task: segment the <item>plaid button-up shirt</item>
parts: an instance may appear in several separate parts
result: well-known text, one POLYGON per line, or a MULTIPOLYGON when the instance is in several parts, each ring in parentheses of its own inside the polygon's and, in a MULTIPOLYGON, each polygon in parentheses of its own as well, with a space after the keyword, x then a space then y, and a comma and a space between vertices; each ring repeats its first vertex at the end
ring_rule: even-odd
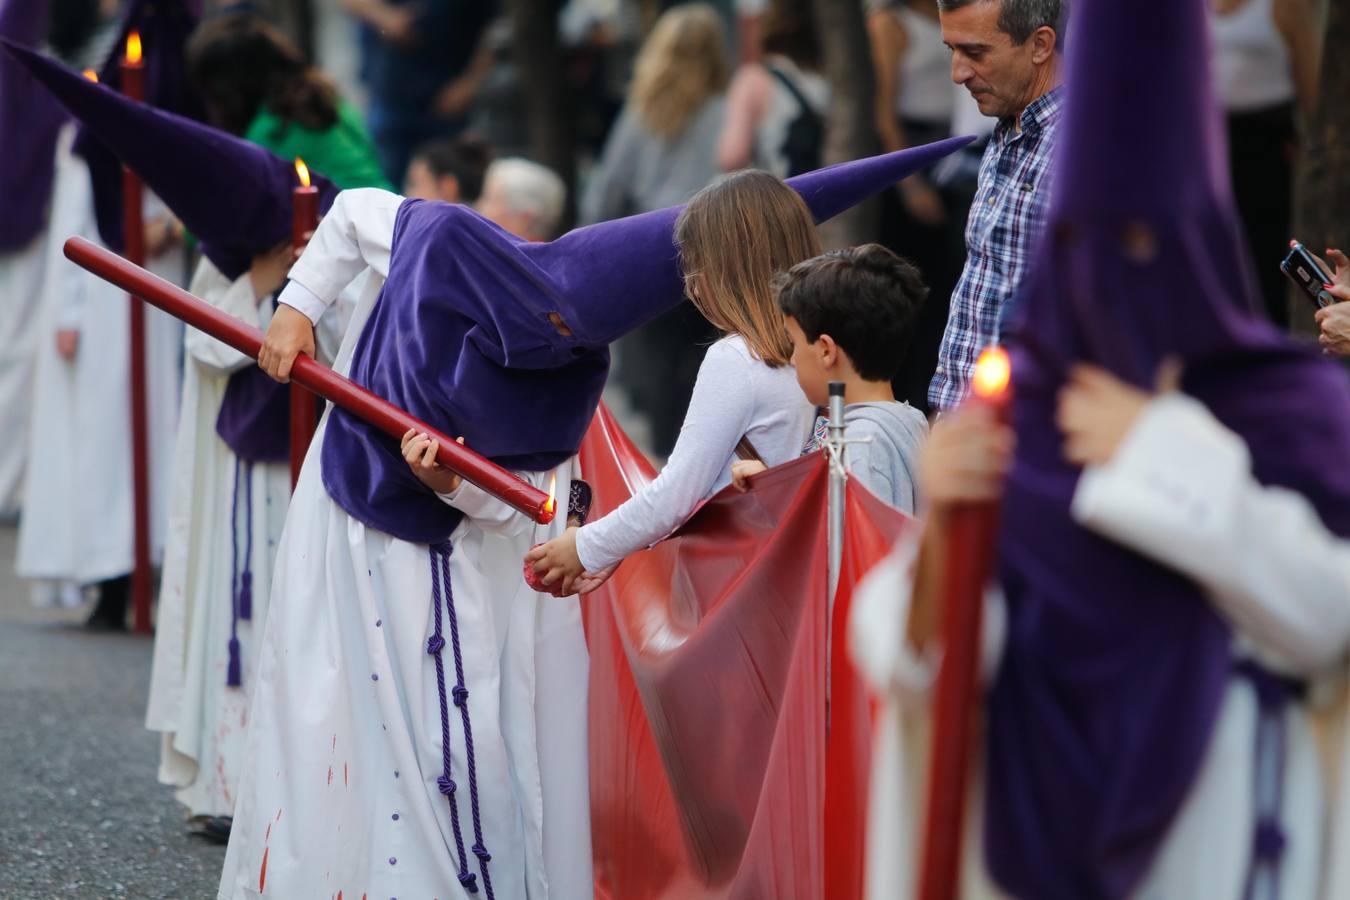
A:
POLYGON ((1064 87, 1057 87, 1029 104, 1018 119, 1009 118, 998 123, 982 159, 976 193, 965 231, 967 261, 951 298, 949 318, 941 346, 938 365, 929 389, 929 401, 934 411, 954 408, 965 397, 978 353, 998 340, 1001 314, 1023 279, 1034 241, 1043 225, 1049 197, 1049 176, 1055 136, 1063 105, 1064 87))

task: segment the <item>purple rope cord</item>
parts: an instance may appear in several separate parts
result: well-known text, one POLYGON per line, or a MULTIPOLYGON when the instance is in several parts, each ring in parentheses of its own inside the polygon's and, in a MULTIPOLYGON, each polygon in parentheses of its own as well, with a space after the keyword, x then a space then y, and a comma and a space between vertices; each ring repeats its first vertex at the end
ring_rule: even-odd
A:
POLYGON ((254 467, 253 462, 245 462, 244 467, 244 490, 246 513, 246 519, 244 525, 246 542, 239 591, 239 619, 252 621, 252 575, 251 571, 253 511, 252 496, 252 479, 254 467))
POLYGON ((1238 662, 1235 667, 1237 674, 1250 680, 1256 692, 1258 704, 1254 773, 1256 805, 1256 820, 1244 894, 1245 900, 1255 900, 1258 875, 1263 871, 1268 873, 1271 900, 1278 900, 1280 893, 1280 866, 1286 846, 1286 836, 1280 820, 1284 786, 1287 746, 1287 727, 1285 712, 1291 702, 1302 697, 1306 686, 1297 680, 1274 674, 1248 658, 1238 662), (1269 802, 1263 802, 1261 787, 1268 760, 1273 764, 1274 782, 1269 802))
MULTIPOLYGON (((429 548, 434 616, 434 632, 427 645, 427 653, 433 657, 438 688, 442 737, 443 772, 437 779, 438 790, 447 798, 458 856, 459 871, 458 879, 469 893, 477 893, 476 877, 468 871, 467 858, 455 799, 456 785, 452 778, 448 707, 442 651, 445 644, 442 634, 440 570, 437 565, 437 557, 442 551, 437 547, 429 548)), ((448 594, 449 582, 447 573, 446 586, 448 594)))
POLYGON ((446 599, 446 607, 451 633, 451 646, 454 657, 457 682, 452 692, 454 704, 460 709, 466 749, 466 766, 469 783, 471 811, 475 841, 471 848, 478 860, 487 899, 493 900, 493 893, 488 866, 491 856, 483 842, 475 768, 475 758, 469 712, 467 707, 468 691, 464 684, 464 674, 458 628, 450 575, 450 557, 453 547, 447 542, 436 548, 440 555, 446 599))

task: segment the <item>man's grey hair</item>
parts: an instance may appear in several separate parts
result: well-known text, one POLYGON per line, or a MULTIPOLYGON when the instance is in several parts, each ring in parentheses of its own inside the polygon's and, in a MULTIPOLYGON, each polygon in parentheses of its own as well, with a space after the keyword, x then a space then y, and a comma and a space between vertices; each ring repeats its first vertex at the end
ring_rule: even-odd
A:
MULTIPOLYGON (((1056 44, 1062 49, 1069 11, 1069 0, 936 0, 940 12, 950 12, 980 2, 999 2, 1001 7, 998 26, 1001 31, 1009 35, 1014 45, 1021 45, 1040 27, 1050 27, 1056 31, 1056 44)), ((1111 0, 1111 2, 1124 2, 1124 0, 1111 0)))
POLYGON ((563 217, 566 198, 566 188, 562 178, 546 166, 519 157, 511 157, 496 160, 490 164, 485 176, 485 184, 493 184, 500 193, 502 200, 511 211, 529 216, 535 232, 541 235, 556 236, 563 217))

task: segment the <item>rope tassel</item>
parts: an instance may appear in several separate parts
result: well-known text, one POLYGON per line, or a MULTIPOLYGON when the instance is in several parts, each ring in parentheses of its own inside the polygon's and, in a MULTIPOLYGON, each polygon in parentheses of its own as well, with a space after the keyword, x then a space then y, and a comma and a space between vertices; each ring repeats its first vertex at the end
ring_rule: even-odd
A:
POLYGON ((240 645, 237 637, 232 637, 229 642, 229 654, 226 683, 230 687, 240 687, 242 683, 241 672, 241 662, 240 645))

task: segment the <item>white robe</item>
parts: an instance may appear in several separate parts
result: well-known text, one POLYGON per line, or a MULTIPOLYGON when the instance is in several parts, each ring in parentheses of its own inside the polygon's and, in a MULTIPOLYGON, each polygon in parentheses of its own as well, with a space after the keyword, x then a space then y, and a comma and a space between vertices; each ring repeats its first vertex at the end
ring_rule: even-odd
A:
MULTIPOLYGON (((434 661, 426 650, 435 625, 428 549, 368 528, 338 508, 323 488, 320 469, 325 417, 306 460, 281 540, 255 689, 244 770, 219 898, 274 896, 469 897, 458 881, 460 844, 483 897, 483 876, 470 848, 480 837, 491 857, 489 872, 497 898, 592 897, 586 729, 587 655, 577 601, 536 594, 522 582, 522 556, 533 545, 562 532, 564 515, 548 527, 537 525, 468 484, 446 500, 467 514, 452 536, 450 575, 471 722, 479 816, 473 817, 464 730, 455 705, 448 705, 449 751, 461 839, 457 840, 448 802, 436 784, 443 770, 441 704, 434 661)), ((291 276, 326 304, 366 264, 376 272, 354 316, 335 367, 344 373, 388 269, 393 220, 400 198, 380 191, 361 190, 342 193, 291 276)), ((446 694, 457 683, 449 620, 442 607, 446 694)), ((555 475, 560 498, 566 496, 574 465, 569 461, 552 472, 525 476, 542 487, 555 475)))
MULTIPOLYGON (((1252 479, 1246 446, 1190 397, 1171 395, 1152 401, 1109 464, 1084 471, 1071 509, 1076 522, 1196 580, 1234 629, 1237 655, 1253 658, 1272 671, 1312 681, 1315 695, 1343 674, 1350 637, 1350 545, 1330 536, 1305 498, 1282 488, 1263 488, 1252 479)), ((907 898, 915 892, 927 754, 928 707, 936 660, 917 657, 904 638, 918 538, 916 533, 870 574, 860 589, 850 627, 851 654, 883 702, 874 754, 869 816, 867 897, 907 898)), ((1236 675, 1227 689, 1201 770, 1135 897, 1144 900, 1183 898, 1241 900, 1247 879, 1255 815, 1257 702, 1251 682, 1236 675)), ((1307 703, 1288 707, 1281 821, 1288 842, 1280 866, 1280 896, 1288 898, 1347 897, 1350 879, 1330 890, 1323 870, 1337 855, 1324 855, 1327 791, 1307 703)), ((982 855, 982 758, 974 775, 963 860, 962 898, 1001 897, 987 877, 982 855)), ((987 595, 983 661, 986 681, 996 669, 1007 631, 1001 592, 992 586, 987 595)), ((1335 819, 1350 811, 1346 797, 1332 807, 1335 819)), ((1267 896, 1268 884, 1258 880, 1256 896, 1267 896)), ((1342 842, 1350 853, 1350 833, 1341 833, 1342 842)))
MULTIPOLYGON (((162 732, 159 780, 178 789, 175 795, 194 815, 231 815, 237 793, 252 683, 256 672, 257 645, 266 616, 276 551, 290 498, 289 463, 254 463, 251 479, 252 619, 234 622, 235 585, 249 541, 244 519, 250 507, 241 488, 236 501, 236 457, 215 431, 230 375, 255 363, 252 359, 190 327, 185 333, 186 356, 180 426, 175 448, 163 573, 156 617, 154 660, 146 721, 148 729, 162 732), (242 686, 227 687, 225 677, 232 626, 240 644, 242 686)), ((247 272, 231 282, 204 258, 191 284, 192 293, 249 325, 266 329, 272 314, 272 300, 257 301, 247 272)), ((331 365, 353 303, 338 301, 318 332, 318 359, 331 365)))
POLYGON ((31 412, 39 311, 46 257, 47 232, 46 227, 23 248, 0 255, 0 433, 6 437, 0 445, 0 515, 7 516, 17 513, 20 508, 31 412))
MULTIPOLYGON (((236 457, 216 432, 216 422, 231 374, 254 363, 251 359, 194 329, 187 329, 181 420, 174 453, 163 574, 157 611, 153 669, 146 722, 148 728, 162 733, 159 781, 177 787, 176 797, 195 815, 231 815, 247 722, 249 692, 256 672, 255 634, 260 635, 266 615, 276 542, 280 537, 291 488, 287 463, 254 463, 248 483, 253 517, 246 523, 249 506, 241 485, 236 498, 236 457), (248 542, 246 529, 251 529, 252 617, 235 624, 241 651, 242 685, 234 688, 225 684, 237 582, 248 542)), ((200 262, 190 292, 255 327, 265 327, 270 318, 271 302, 257 302, 247 272, 231 283, 207 260, 200 262)))
MULTIPOLYGON (((133 515, 129 377, 129 314, 126 293, 68 261, 61 252, 66 238, 77 235, 98 242, 88 170, 83 160, 70 152, 73 130, 67 126, 59 142, 36 355, 37 365, 16 570, 20 577, 85 584, 127 574, 133 569, 133 515), (57 330, 75 327, 80 333, 78 352, 71 362, 60 357, 54 344, 57 330)), ((147 306, 145 321, 152 559, 158 559, 163 542, 169 470, 176 427, 181 369, 182 326, 176 319, 147 306)), ((184 253, 180 247, 150 261, 149 270, 178 283, 184 276, 184 253)), ((147 196, 147 216, 159 209, 157 200, 147 196)))

